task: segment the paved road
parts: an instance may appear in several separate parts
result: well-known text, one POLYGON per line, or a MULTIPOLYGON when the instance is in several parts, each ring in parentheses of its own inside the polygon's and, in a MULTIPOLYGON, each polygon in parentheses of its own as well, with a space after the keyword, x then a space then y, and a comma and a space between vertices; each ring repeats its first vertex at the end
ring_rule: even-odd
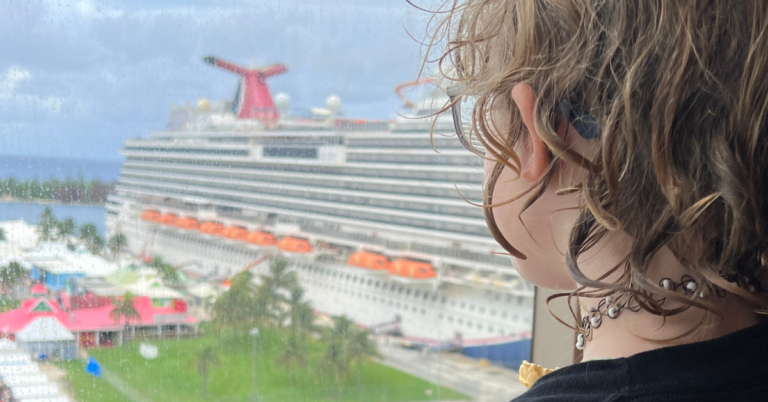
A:
POLYGON ((518 372, 495 366, 483 367, 478 361, 459 354, 447 353, 438 353, 426 354, 416 351, 404 349, 398 345, 388 345, 384 338, 380 338, 379 348, 384 358, 379 362, 437 384, 449 387, 473 397, 475 402, 506 402, 523 393, 526 389, 518 380, 518 372))

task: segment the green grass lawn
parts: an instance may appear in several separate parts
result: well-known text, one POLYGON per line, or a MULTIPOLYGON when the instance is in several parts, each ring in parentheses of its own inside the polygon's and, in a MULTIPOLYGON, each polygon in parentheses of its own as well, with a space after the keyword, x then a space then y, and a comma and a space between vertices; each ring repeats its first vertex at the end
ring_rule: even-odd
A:
MULTIPOLYGON (((203 401, 200 377, 195 366, 195 355, 207 346, 215 346, 220 364, 211 368, 208 384, 208 401, 249 401, 254 388, 253 343, 247 335, 235 335, 223 336, 220 343, 214 335, 191 339, 154 341, 148 342, 159 346, 159 357, 153 360, 145 360, 138 352, 138 343, 131 343, 127 348, 99 349, 89 351, 105 368, 120 377, 149 400, 165 402, 184 402, 203 401)), ((274 331, 262 331, 258 345, 257 371, 259 396, 263 402, 308 401, 363 401, 378 402, 449 400, 469 400, 467 396, 376 363, 367 364, 351 370, 349 376, 342 385, 337 384, 335 378, 322 368, 323 345, 312 343, 306 367, 296 367, 290 375, 285 367, 275 364, 283 345, 283 338, 274 331)), ((72 383, 80 393, 80 387, 93 387, 74 376, 77 383, 72 383)), ((105 398, 96 400, 120 400, 105 398)), ((93 399, 82 399, 86 402, 93 399)))
POLYGON ((78 361, 72 361, 70 362, 56 362, 57 366, 67 371, 68 375, 68 379, 72 385, 75 392, 75 396, 78 402, 100 402, 104 401, 117 402, 130 402, 102 379, 96 378, 85 372, 83 364, 78 361))

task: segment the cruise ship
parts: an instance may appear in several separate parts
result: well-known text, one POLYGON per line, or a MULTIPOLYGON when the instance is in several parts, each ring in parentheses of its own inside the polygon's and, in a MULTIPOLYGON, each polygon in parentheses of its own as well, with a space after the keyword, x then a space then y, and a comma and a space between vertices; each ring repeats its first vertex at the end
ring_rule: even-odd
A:
POLYGON ((488 233, 481 208, 470 203, 481 201, 482 161, 464 149, 454 135, 450 113, 427 119, 447 99, 438 91, 413 104, 403 97, 406 104, 393 121, 368 121, 343 117, 341 99, 330 95, 324 108, 314 109, 302 116, 290 116, 288 112, 290 99, 286 94, 270 95, 266 78, 287 71, 283 65, 249 69, 209 56, 204 61, 241 77, 234 102, 198 101, 196 105, 174 106, 165 130, 151 132, 144 138, 126 141, 122 150, 125 160, 116 189, 107 202, 107 235, 120 232, 128 237, 130 251, 135 255, 160 256, 196 280, 219 284, 246 268, 257 274, 267 271, 270 259, 278 257, 289 261, 318 314, 345 315, 377 333, 390 331, 415 345, 436 350, 459 347, 465 354, 515 368, 529 356, 534 288, 519 277, 511 262, 488 233))

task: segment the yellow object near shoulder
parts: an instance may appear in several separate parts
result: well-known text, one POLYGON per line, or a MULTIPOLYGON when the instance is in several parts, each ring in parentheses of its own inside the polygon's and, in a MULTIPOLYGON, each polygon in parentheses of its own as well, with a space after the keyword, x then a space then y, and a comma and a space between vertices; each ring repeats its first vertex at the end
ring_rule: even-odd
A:
POLYGON ((542 366, 525 361, 524 360, 519 369, 519 380, 525 387, 529 388, 541 377, 556 370, 544 368, 542 366))

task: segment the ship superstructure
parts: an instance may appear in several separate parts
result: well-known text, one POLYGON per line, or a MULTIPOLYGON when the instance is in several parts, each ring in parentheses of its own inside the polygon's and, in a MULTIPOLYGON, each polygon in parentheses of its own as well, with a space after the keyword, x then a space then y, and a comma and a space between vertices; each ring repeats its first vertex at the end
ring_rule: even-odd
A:
MULTIPOLYGON (((276 122, 235 117, 228 103, 199 101, 197 107, 183 106, 173 109, 167 130, 150 133, 148 138, 126 141, 123 151, 125 162, 119 182, 108 204, 107 231, 127 234, 131 251, 138 255, 159 255, 198 280, 221 283, 242 270, 265 271, 270 258, 278 255, 291 263, 316 310, 329 315, 344 314, 375 331, 397 331, 410 341, 434 347, 461 342, 465 353, 513 366, 528 354, 532 313, 532 288, 520 278, 487 229, 481 209, 466 201, 481 201, 482 160, 463 149, 452 133, 451 115, 437 116, 434 136, 429 135, 431 120, 415 119, 430 114, 444 99, 429 97, 393 121, 378 122, 339 118, 340 99, 329 97, 326 107, 305 118, 282 115, 276 122)), ((274 107, 284 113, 289 98, 278 94, 274 107)))

